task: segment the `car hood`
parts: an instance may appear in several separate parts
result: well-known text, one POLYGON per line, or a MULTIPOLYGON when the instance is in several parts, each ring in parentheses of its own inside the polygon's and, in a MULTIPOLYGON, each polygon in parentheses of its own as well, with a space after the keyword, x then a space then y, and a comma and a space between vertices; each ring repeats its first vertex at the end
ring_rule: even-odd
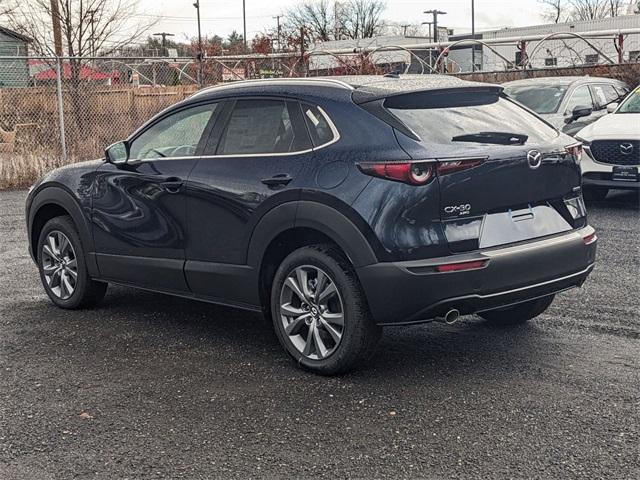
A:
POLYGON ((597 139, 626 139, 633 140, 640 139, 640 128, 637 127, 640 125, 640 114, 630 113, 626 114, 608 114, 597 121, 587 126, 576 135, 584 140, 591 141, 597 139))

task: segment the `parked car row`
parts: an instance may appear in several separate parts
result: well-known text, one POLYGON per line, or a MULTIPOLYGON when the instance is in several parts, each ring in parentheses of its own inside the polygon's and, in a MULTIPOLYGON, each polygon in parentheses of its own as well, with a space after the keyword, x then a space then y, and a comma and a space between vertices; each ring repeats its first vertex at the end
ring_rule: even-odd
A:
MULTIPOLYGON (((556 293, 581 286, 594 268, 597 236, 588 224, 581 188, 582 145, 506 95, 501 86, 468 82, 447 76, 378 76, 250 81, 205 89, 153 117, 127 139, 108 148, 104 159, 72 165, 50 172, 30 190, 26 207, 29 247, 48 297, 61 308, 75 309, 94 305, 104 297, 108 282, 258 311, 271 319, 279 342, 299 366, 323 374, 342 373, 367 360, 379 339, 382 326, 412 324, 436 320, 454 324, 460 315, 475 313, 497 324, 523 323, 548 309, 556 293)), ((619 106, 620 115, 637 107, 634 99, 619 106)), ((595 139, 588 148, 599 152, 595 139)))
POLYGON ((504 84, 506 94, 532 110, 560 130, 582 141, 586 153, 581 164, 583 179, 583 195, 588 200, 603 200, 611 189, 632 190, 640 192, 640 89, 629 93, 629 86, 618 80, 593 77, 554 77, 520 80, 504 84))

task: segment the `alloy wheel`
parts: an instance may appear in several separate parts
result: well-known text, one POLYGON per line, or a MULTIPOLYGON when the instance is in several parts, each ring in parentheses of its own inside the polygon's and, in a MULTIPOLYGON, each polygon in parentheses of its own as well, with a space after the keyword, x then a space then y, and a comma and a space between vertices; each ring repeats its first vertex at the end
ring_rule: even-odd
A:
POLYGON ((42 266, 44 277, 48 287, 55 296, 62 300, 67 300, 72 296, 76 288, 78 276, 77 258, 72 245, 68 237, 60 231, 54 230, 48 234, 42 248, 41 257, 42 266))
POLYGON ((296 268, 288 275, 282 287, 280 297, 280 317, 285 333, 293 345, 302 355, 313 360, 323 360, 335 352, 341 341, 345 327, 343 302, 335 283, 326 272, 317 267, 309 265, 304 265, 296 268))

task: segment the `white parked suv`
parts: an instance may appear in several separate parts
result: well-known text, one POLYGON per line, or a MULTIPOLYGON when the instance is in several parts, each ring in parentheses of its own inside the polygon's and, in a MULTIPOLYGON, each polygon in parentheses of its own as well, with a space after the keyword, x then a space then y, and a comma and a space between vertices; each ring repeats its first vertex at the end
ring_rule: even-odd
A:
POLYGON ((612 104, 608 106, 609 114, 581 130, 575 137, 583 143, 586 154, 582 159, 583 189, 585 198, 593 200, 604 199, 610 189, 631 189, 640 192, 640 87, 638 87, 620 104, 612 104))

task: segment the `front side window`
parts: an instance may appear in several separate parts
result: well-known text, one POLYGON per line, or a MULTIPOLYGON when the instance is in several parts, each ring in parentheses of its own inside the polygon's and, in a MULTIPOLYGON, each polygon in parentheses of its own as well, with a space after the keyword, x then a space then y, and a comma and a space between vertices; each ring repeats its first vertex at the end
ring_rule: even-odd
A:
POLYGON ((131 143, 130 150, 130 159, 138 159, 172 158, 195 155, 199 143, 204 131, 216 108, 217 104, 206 104, 181 110, 161 120, 146 130, 131 143))
POLYGON ((571 114, 576 107, 589 108, 594 108, 594 104, 593 99, 591 95, 589 87, 586 85, 582 85, 575 89, 567 105, 565 112, 567 114, 571 114))
POLYGON ((549 114, 557 112, 567 90, 567 86, 562 85, 550 86, 539 84, 523 86, 506 86, 505 93, 511 98, 539 114, 549 114))
POLYGON ((310 142, 300 116, 299 106, 297 102, 281 100, 238 100, 235 105, 223 134, 217 151, 217 155, 268 154, 287 153, 303 151, 310 148, 310 142))
POLYGON ((546 123, 517 104, 502 96, 496 91, 463 91, 454 93, 448 92, 425 92, 391 97, 385 101, 385 107, 419 136, 424 142, 436 144, 452 144, 465 142, 490 144, 519 145, 546 142, 557 137, 558 133, 546 123))

